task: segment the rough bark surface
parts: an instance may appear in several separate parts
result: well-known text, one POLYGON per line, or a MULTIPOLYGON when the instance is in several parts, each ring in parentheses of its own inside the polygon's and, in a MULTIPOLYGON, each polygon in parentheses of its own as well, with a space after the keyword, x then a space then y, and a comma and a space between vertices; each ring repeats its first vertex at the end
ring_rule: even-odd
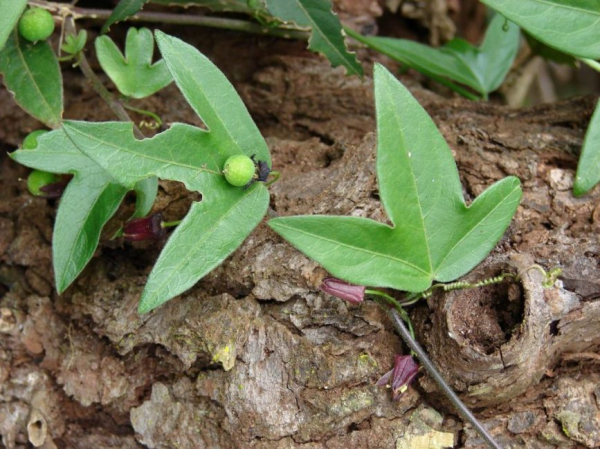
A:
MULTIPOLYGON (((53 290, 50 242, 56 203, 29 196, 21 178, 28 172, 2 155, 0 184, 0 433, 5 448, 25 447, 28 441, 40 447, 191 448, 350 448, 485 447, 470 427, 464 425, 425 374, 395 403, 387 390, 373 386, 403 348, 384 312, 370 301, 353 307, 317 291, 325 272, 261 224, 226 262, 187 292, 149 315, 137 316, 136 304, 160 246, 104 240, 88 268, 69 290, 59 297, 53 290)), ((584 98, 523 110, 441 97, 419 87, 408 75, 401 78, 433 117, 454 152, 468 201, 495 181, 509 174, 521 177, 525 195, 512 224, 493 254, 468 277, 474 279, 509 271, 521 276, 521 282, 435 296, 411 309, 419 338, 444 374, 505 448, 599 447, 600 430, 598 348, 600 341, 600 221, 599 190, 577 199, 570 193, 578 153, 595 98, 584 98), (563 268, 562 282, 551 289, 542 289, 542 274, 531 265, 563 268)), ((379 202, 375 172, 374 110, 371 79, 347 78, 298 44, 277 42, 265 48, 264 39, 226 35, 211 40, 209 31, 181 37, 193 42, 227 72, 266 137, 282 179, 273 186, 270 215, 317 214, 352 215, 387 220, 379 202)), ((69 89, 67 117, 100 121, 113 118, 76 73, 67 76, 69 89)), ((4 90, 0 90, 0 142, 8 151, 38 124, 21 113, 4 90)), ((198 122, 173 85, 140 105, 158 113, 167 121, 198 122)), ((180 219, 194 198, 178 183, 162 182, 156 210, 162 210, 168 220, 180 219)), ((131 199, 110 225, 118 227, 133 205, 131 199)))

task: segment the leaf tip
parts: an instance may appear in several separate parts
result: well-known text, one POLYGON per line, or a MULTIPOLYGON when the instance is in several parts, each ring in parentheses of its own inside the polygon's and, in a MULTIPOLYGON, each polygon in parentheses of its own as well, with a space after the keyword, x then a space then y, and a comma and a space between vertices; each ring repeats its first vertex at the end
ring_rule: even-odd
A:
POLYGON ((69 287, 71 282, 66 280, 64 276, 60 276, 58 272, 55 278, 56 290, 59 295, 60 295, 69 287))
POLYGON ((154 30, 155 38, 157 41, 165 39, 170 36, 169 35, 165 33, 158 29, 154 30))
POLYGON ((137 310, 139 315, 143 315, 147 313, 148 313, 154 309, 155 308, 151 306, 142 300, 141 300, 138 306, 137 310))
POLYGON ((276 218, 270 219, 267 223, 267 225, 273 230, 278 233, 279 233, 280 226, 282 221, 284 221, 284 217, 278 217, 280 218, 276 218))
POLYGON ((588 192, 591 189, 586 186, 582 185, 581 183, 576 180, 573 186, 573 196, 578 197, 582 196, 588 192))
POLYGON ((157 308, 171 299, 173 297, 163 298, 157 297, 156 293, 150 293, 145 289, 144 289, 137 308, 138 314, 142 315, 150 312, 157 308))

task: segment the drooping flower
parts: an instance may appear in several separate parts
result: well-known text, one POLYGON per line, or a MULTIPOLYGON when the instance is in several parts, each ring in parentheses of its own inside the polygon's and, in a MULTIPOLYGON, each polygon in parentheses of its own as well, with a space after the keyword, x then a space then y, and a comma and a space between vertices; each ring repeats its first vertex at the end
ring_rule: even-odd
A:
POLYGON ((163 218, 161 213, 156 213, 147 217, 132 220, 125 224, 123 231, 123 235, 127 241, 160 240, 166 233, 166 229, 162 226, 163 218))
POLYGON ((41 194, 39 195, 43 198, 50 199, 57 199, 61 197, 69 182, 73 176, 71 175, 62 175, 57 182, 47 184, 39 188, 41 194))
POLYGON ((353 304, 358 304, 364 301, 366 287, 350 284, 336 278, 329 277, 324 279, 321 284, 320 289, 324 292, 337 297, 353 304))
POLYGON ((412 357, 409 355, 395 355, 394 365, 393 369, 388 372, 381 377, 376 384, 378 386, 386 386, 391 388, 393 393, 393 400, 397 400, 400 396, 403 393, 407 390, 409 385, 417 375, 419 367, 412 357))

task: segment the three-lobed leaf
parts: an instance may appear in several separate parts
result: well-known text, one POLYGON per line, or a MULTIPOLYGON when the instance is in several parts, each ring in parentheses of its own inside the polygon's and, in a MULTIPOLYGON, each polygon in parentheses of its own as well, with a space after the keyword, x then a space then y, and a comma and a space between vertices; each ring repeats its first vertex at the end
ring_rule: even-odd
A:
POLYGON ((585 194, 600 182, 600 102, 599 100, 593 114, 587 129, 578 164, 574 186, 574 195, 579 196, 585 194))
POLYGON ((481 0, 487 5, 517 24, 526 31, 548 45, 566 53, 585 58, 594 59, 600 59, 600 9, 598 0, 481 0))
POLYGON ((57 59, 49 44, 44 41, 29 43, 19 36, 16 27, 10 35, 4 47, 0 52, 0 71, 3 75, 5 85, 13 94, 16 102, 27 112, 50 127, 57 127, 62 120, 63 106, 63 94, 62 77, 57 59))
POLYGON ((27 4, 27 0, 14 0, 10 1, 0 2, 0 50, 3 48, 11 32, 15 27, 27 4))
POLYGON ((116 23, 120 21, 124 20, 140 11, 144 5, 149 0, 120 0, 118 4, 114 9, 109 17, 102 27, 101 32, 103 34, 107 32, 112 24, 116 23))
POLYGON ((69 54, 74 55, 80 53, 84 48, 86 44, 87 40, 87 30, 80 30, 77 35, 71 34, 67 34, 63 43, 61 47, 61 50, 69 54))
POLYGON ((309 49, 321 53, 326 56, 334 67, 343 66, 348 74, 363 76, 363 70, 354 53, 348 51, 345 44, 343 31, 339 18, 333 13, 331 0, 266 0, 267 9, 274 16, 284 21, 293 22, 301 27, 311 28, 311 36, 309 40, 309 49))
POLYGON ((430 118, 408 91, 382 65, 375 66, 375 93, 377 112, 377 170, 382 203, 392 223, 392 227, 367 219, 352 217, 312 216, 285 217, 271 220, 269 225, 296 247, 320 263, 334 275, 352 283, 393 288, 417 293, 426 289, 435 281, 450 282, 468 272, 488 254, 504 233, 519 203, 521 196, 520 181, 514 177, 508 177, 491 186, 469 206, 465 205, 457 169, 448 146, 430 118))
POLYGON ((236 154, 256 155, 257 160, 271 163, 268 147, 233 87, 216 67, 193 47, 178 39, 157 31, 156 37, 161 53, 181 92, 206 125, 208 131, 188 125, 176 123, 168 130, 150 139, 135 140, 130 123, 101 123, 65 122, 65 130, 81 150, 95 161, 118 182, 129 187, 150 176, 183 182, 188 189, 202 193, 202 201, 193 204, 191 209, 169 239, 149 277, 139 305, 140 313, 148 312, 189 288, 233 252, 259 223, 267 210, 269 199, 268 191, 261 182, 246 189, 233 187, 227 183, 221 171, 226 158, 236 154))
POLYGON ((483 42, 479 48, 473 46, 465 40, 457 38, 438 49, 409 40, 374 36, 367 37, 348 29, 347 33, 357 40, 387 55, 396 60, 441 82, 446 78, 454 81, 447 84, 459 93, 464 93, 453 82, 459 83, 470 87, 485 97, 500 86, 510 68, 518 50, 519 42, 519 29, 515 24, 508 22, 501 16, 497 14, 490 23, 483 42))
POLYGON ((153 94, 167 85, 173 80, 167 68, 164 60, 160 60, 152 64, 152 60, 154 49, 154 41, 151 30, 144 28, 136 29, 132 27, 128 30, 125 47, 125 55, 122 54, 114 42, 107 36, 101 36, 96 39, 95 44, 98 59, 101 66, 123 95, 134 98, 143 98, 153 94))

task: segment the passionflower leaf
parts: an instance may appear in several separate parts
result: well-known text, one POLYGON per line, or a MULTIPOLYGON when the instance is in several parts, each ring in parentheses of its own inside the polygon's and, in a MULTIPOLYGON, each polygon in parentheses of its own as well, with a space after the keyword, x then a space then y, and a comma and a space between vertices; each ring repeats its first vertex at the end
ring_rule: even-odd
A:
POLYGON ((149 277, 138 308, 140 313, 148 312, 189 288, 220 263, 239 246, 265 215, 269 201, 269 193, 263 183, 256 183, 246 189, 229 185, 222 173, 224 163, 230 156, 244 154, 271 165, 268 147, 232 85, 216 67, 193 47, 178 39, 157 31, 156 38, 167 67, 184 96, 203 121, 208 130, 176 122, 167 130, 151 138, 138 140, 134 137, 131 123, 115 122, 95 123, 68 121, 64 124, 65 130, 76 146, 99 165, 120 184, 130 187, 151 176, 182 182, 188 189, 202 193, 202 201, 193 203, 191 209, 167 241, 149 277))
POLYGON ((151 30, 144 28, 136 29, 132 27, 128 30, 124 56, 111 38, 107 36, 101 36, 96 39, 95 44, 98 59, 101 66, 123 95, 137 99, 149 96, 168 85, 173 80, 163 60, 152 63, 154 47, 154 41, 151 30))
POLYGON ((447 144, 429 116, 401 83, 381 65, 376 65, 374 70, 378 141, 377 148, 377 170, 381 200, 393 226, 362 218, 325 216, 298 216, 275 218, 268 223, 271 227, 297 248, 321 264, 333 275, 353 284, 386 287, 413 292, 425 291, 434 281, 449 282, 467 273, 487 255, 503 235, 519 203, 521 196, 520 182, 517 177, 509 176, 490 187, 468 206, 465 204, 457 168, 447 144))

